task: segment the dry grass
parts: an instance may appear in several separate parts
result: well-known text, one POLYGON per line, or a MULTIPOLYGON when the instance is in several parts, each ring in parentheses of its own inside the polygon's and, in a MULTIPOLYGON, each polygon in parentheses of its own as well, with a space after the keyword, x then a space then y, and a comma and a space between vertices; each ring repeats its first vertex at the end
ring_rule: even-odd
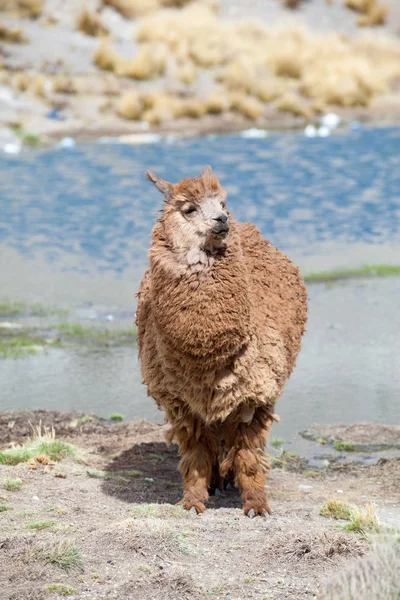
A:
POLYGON ((178 71, 178 79, 183 83, 189 85, 193 83, 197 76, 197 71, 196 67, 192 62, 188 60, 185 64, 180 67, 178 71))
POLYGON ((52 564, 64 570, 68 571, 71 569, 82 569, 82 557, 81 553, 74 543, 66 539, 59 542, 52 542, 39 545, 32 545, 25 553, 24 560, 28 562, 35 561, 39 561, 48 564, 52 564))
POLYGON ((25 17, 34 18, 38 17, 41 13, 43 9, 44 4, 44 0, 0 0, 0 11, 4 11, 9 12, 19 17, 25 17))
POLYGON ((18 90, 19 91, 26 91, 29 87, 31 82, 31 78, 28 74, 23 72, 19 72, 14 75, 12 80, 12 84, 13 88, 18 90))
POLYGON ((220 114, 224 112, 229 109, 230 105, 230 100, 227 94, 223 92, 216 92, 211 93, 207 99, 205 104, 206 112, 210 114, 220 114))
POLYGON ((276 104, 276 106, 279 111, 291 113, 295 116, 305 117, 304 118, 309 120, 312 116, 311 110, 304 101, 304 100, 294 93, 288 92, 280 98, 276 104))
POLYGON ((333 499, 328 499, 323 505, 320 510, 321 515, 328 518, 332 518, 337 520, 341 519, 348 520, 350 519, 351 512, 353 507, 349 504, 341 500, 333 499))
POLYGON ((54 77, 52 81, 52 86, 53 92, 57 93, 70 94, 77 94, 78 90, 77 86, 74 80, 71 76, 63 75, 59 75, 54 77))
POLYGON ((22 29, 15 27, 8 27, 0 22, 0 40, 3 41, 13 43, 25 43, 28 41, 22 29))
POLYGON ((178 117, 200 118, 206 114, 206 107, 205 103, 201 100, 195 98, 191 99, 186 99, 178 103, 177 102, 176 114, 177 118, 178 117))
POLYGON ((113 71, 117 70, 122 60, 118 53, 111 47, 107 39, 102 39, 93 57, 94 62, 100 69, 108 71, 113 71))
POLYGON ((102 0, 102 4, 113 8, 126 18, 130 19, 140 17, 156 10, 160 8, 161 4, 159 0, 102 0))
POLYGON ((90 36, 95 37, 104 35, 108 33, 108 29, 103 25, 100 18, 96 13, 92 12, 86 8, 83 8, 79 15, 77 19, 76 26, 78 30, 90 36))
POLYGON ((165 72, 167 61, 167 48, 162 44, 149 44, 142 45, 132 62, 120 60, 116 62, 114 69, 118 76, 124 76, 142 80, 149 80, 154 79, 160 76, 165 72))
POLYGON ((350 513, 349 523, 345 527, 346 531, 351 531, 359 533, 378 533, 382 531, 383 527, 377 518, 375 513, 374 506, 369 503, 363 508, 353 507, 350 513))
POLYGON ((255 120, 262 116, 264 112, 264 104, 255 98, 241 93, 231 93, 231 107, 235 110, 242 114, 246 118, 251 120, 255 120))
POLYGON ((33 94, 41 98, 46 98, 48 94, 51 90, 51 84, 48 78, 42 74, 40 74, 32 77, 30 82, 29 89, 33 94))
POLYGON ((378 0, 345 0, 345 5, 354 10, 361 13, 361 15, 357 21, 358 26, 369 26, 382 25, 385 23, 388 11, 387 7, 379 4, 378 0))
POLYGON ((374 543, 372 552, 363 558, 359 559, 344 570, 330 578, 323 584, 318 596, 318 600, 351 600, 355 599, 370 600, 398 600, 400 587, 400 542, 394 538, 388 538, 387 540, 374 543))
POLYGON ((134 120, 139 120, 142 115, 144 107, 143 102, 139 94, 135 91, 129 91, 124 94, 120 99, 117 106, 117 114, 121 117, 125 119, 134 120))
POLYGON ((303 0, 283 0, 283 3, 285 7, 293 10, 299 7, 303 0))

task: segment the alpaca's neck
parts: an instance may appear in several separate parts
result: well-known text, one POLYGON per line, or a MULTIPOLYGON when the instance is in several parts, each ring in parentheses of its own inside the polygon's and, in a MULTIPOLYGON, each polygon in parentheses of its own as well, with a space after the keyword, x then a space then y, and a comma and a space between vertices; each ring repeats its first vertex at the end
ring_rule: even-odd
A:
POLYGON ((162 230, 153 232, 153 243, 150 254, 153 306, 154 313, 159 327, 171 343, 189 353, 200 357, 211 353, 224 354, 237 351, 248 338, 249 304, 247 275, 242 253, 237 227, 234 222, 224 247, 213 253, 205 248, 190 249, 186 252, 171 246, 162 234, 162 230))

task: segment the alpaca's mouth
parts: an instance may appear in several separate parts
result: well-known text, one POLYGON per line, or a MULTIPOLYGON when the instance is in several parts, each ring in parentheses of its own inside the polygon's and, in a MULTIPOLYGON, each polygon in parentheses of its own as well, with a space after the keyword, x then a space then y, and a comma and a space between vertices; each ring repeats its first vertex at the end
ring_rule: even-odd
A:
POLYGON ((229 225, 226 223, 213 227, 212 232, 213 236, 219 238, 224 238, 228 235, 229 229, 229 225))

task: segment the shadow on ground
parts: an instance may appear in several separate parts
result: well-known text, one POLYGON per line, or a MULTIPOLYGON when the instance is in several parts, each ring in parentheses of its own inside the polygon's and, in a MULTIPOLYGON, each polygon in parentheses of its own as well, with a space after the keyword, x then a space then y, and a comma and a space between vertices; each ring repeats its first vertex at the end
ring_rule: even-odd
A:
MULTIPOLYGON (((105 469, 106 475, 102 484, 102 490, 105 494, 116 497, 124 502, 133 503, 169 503, 174 504, 182 498, 182 489, 181 476, 178 469, 179 459, 177 445, 171 445, 161 442, 156 443, 143 443, 134 445, 114 458, 105 469)), ((241 506, 238 490, 226 490, 222 496, 211 496, 207 505, 215 508, 219 507, 234 508, 241 506)))

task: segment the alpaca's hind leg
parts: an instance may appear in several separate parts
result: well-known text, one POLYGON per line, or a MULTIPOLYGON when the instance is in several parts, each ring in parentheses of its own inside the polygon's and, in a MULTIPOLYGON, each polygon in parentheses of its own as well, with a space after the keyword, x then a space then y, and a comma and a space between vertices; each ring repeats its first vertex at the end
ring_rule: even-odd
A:
POLYGON ((221 472, 224 476, 232 467, 234 472, 236 485, 240 488, 244 512, 249 516, 264 515, 271 512, 268 502, 265 487, 268 465, 265 450, 265 446, 268 433, 272 420, 269 413, 266 409, 260 408, 255 410, 250 422, 242 422, 240 412, 235 419, 230 422, 227 428, 227 439, 229 451, 227 457, 221 466, 221 472))

